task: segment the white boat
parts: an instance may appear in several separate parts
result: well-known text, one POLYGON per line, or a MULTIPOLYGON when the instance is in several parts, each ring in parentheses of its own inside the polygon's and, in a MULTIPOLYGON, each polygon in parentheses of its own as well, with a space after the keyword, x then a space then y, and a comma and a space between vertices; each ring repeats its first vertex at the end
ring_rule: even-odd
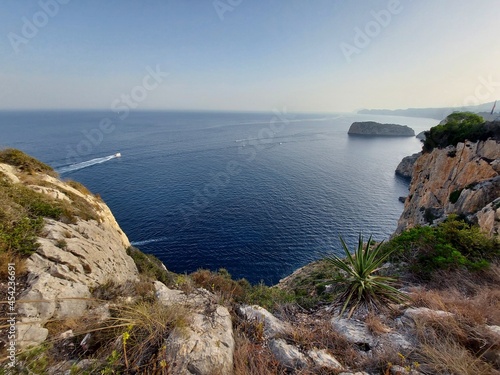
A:
POLYGON ((119 152, 114 155, 114 156, 118 158, 119 157, 121 157, 121 152, 120 154, 119 152))

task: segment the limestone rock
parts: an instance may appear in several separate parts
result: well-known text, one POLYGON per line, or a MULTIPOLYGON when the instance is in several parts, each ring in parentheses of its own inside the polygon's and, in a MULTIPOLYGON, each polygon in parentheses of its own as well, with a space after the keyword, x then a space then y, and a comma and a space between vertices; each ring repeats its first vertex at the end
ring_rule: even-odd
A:
POLYGON ((435 319, 453 317, 453 313, 448 312, 439 310, 433 310, 428 308, 422 307, 417 308, 410 308, 406 309, 403 316, 406 318, 412 319, 414 321, 420 319, 435 319))
POLYGON ((170 289, 161 282, 159 281, 154 281, 155 294, 156 298, 164 305, 169 305, 181 303, 186 301, 186 295, 182 291, 170 289))
POLYGON ((264 338, 273 338, 280 334, 284 333, 291 328, 290 327, 278 319, 272 314, 265 309, 259 306, 256 305, 252 306, 244 306, 240 307, 241 314, 245 316, 247 320, 258 320, 264 324, 264 338))
POLYGON ((326 368, 332 370, 341 370, 344 368, 337 359, 331 355, 325 350, 312 349, 307 353, 309 357, 314 363, 317 367, 322 368, 326 368))
POLYGON ((426 137, 425 133, 427 132, 425 131, 421 131, 423 132, 418 133, 415 137, 420 140, 423 141, 425 141, 426 137))
MULTIPOLYGON (((85 200, 93 210, 97 220, 85 220, 78 218, 72 225, 46 218, 42 237, 38 237, 39 249, 25 261, 28 275, 26 288, 18 298, 19 313, 18 346, 21 349, 27 346, 40 344, 47 336, 47 331, 43 326, 51 319, 76 318, 86 313, 88 307, 87 300, 90 296, 90 288, 103 284, 111 279, 118 283, 138 280, 138 272, 134 262, 126 253, 126 248, 130 246, 130 242, 118 225, 111 212, 104 202, 90 194, 83 193, 66 183, 51 176, 43 174, 31 175, 32 184, 25 186, 39 193, 47 195, 56 200, 71 202, 72 196, 77 196, 85 200), (35 184, 38 178, 40 185, 35 184)), ((23 183, 19 177, 22 172, 9 165, 0 164, 0 171, 14 183, 23 183)))
POLYGON ((165 305, 178 305, 186 307, 189 312, 189 322, 187 327, 175 328, 165 341, 167 356, 167 362, 171 364, 171 373, 175 375, 191 374, 202 375, 209 375, 217 373, 226 374, 231 374, 233 370, 234 341, 231 316, 227 308, 219 305, 214 300, 214 296, 206 290, 200 289, 189 295, 182 292, 169 289, 160 282, 155 282, 156 295, 159 301, 165 305))
POLYGON ((415 153, 409 156, 404 157, 397 167, 395 173, 399 176, 407 179, 411 179, 413 174, 414 165, 419 156, 423 153, 420 152, 419 153, 415 153))
POLYGON ((486 331, 495 336, 500 340, 500 326, 494 325, 486 325, 483 327, 487 330, 486 331))
POLYGON ((300 352, 297 347, 288 344, 282 339, 272 339, 269 343, 269 347, 271 351, 275 357, 280 363, 289 368, 293 369, 306 367, 308 364, 305 355, 300 352))
POLYGON ((16 168, 10 165, 2 163, 0 163, 0 173, 2 173, 8 178, 9 178, 12 183, 19 183, 20 181, 16 174, 16 168))
POLYGON ((385 347, 390 347, 400 351, 401 350, 407 350, 414 347, 414 343, 410 336, 406 336, 404 331, 398 332, 389 331, 375 336, 368 329, 366 323, 353 319, 333 318, 331 322, 332 323, 332 327, 348 341, 357 345, 360 350, 365 351, 370 351, 374 349, 379 350, 379 349, 384 350, 385 347))
POLYGON ((494 220, 498 206, 488 206, 500 196, 500 179, 498 168, 493 167, 500 161, 500 143, 491 139, 486 141, 458 143, 456 147, 450 146, 444 149, 435 149, 420 156, 415 162, 409 195, 402 214, 399 220, 396 233, 417 225, 425 225, 444 218, 451 213, 467 216, 477 221, 484 231, 492 235, 498 233, 500 228, 500 222, 494 220), (484 213, 477 214, 486 207, 490 207, 484 213))
POLYGON ((354 122, 350 127, 348 133, 350 135, 378 136, 415 136, 414 130, 409 127, 405 125, 389 124, 383 124, 371 121, 365 122, 354 122))
POLYGON ((331 322, 334 329, 346 339, 350 342, 362 347, 366 348, 366 350, 369 350, 375 346, 377 341, 375 337, 370 333, 365 323, 354 319, 333 318, 331 322))

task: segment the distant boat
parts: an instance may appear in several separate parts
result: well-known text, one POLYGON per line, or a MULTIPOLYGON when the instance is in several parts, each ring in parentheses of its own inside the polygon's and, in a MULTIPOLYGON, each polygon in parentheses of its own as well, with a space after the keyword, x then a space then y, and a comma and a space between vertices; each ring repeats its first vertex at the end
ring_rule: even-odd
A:
POLYGON ((118 158, 121 157, 121 152, 120 154, 119 152, 114 155, 114 156, 118 158))

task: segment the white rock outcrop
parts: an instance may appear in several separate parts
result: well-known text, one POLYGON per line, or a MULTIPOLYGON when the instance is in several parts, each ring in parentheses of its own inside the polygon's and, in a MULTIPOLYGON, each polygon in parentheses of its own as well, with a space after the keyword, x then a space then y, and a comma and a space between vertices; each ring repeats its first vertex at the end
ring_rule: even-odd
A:
POLYGON ((167 362, 171 364, 170 370, 173 375, 190 375, 233 374, 233 356, 235 346, 231 316, 227 308, 216 303, 213 295, 204 289, 199 289, 189 295, 177 290, 171 290, 159 281, 154 283, 157 299, 165 306, 178 305, 186 308, 189 313, 188 323, 186 327, 176 328, 165 340, 167 356, 167 362))
MULTIPOLYGON (((107 205, 95 196, 81 192, 63 181, 45 174, 30 175, 30 183, 25 186, 56 201, 63 201, 71 204, 74 197, 85 201, 85 205, 92 208, 96 220, 85 220, 77 218, 69 224, 46 218, 42 237, 38 237, 39 249, 26 260, 27 275, 27 287, 21 294, 17 301, 18 311, 18 331, 17 344, 19 348, 40 344, 46 339, 48 332, 44 325, 51 319, 75 318, 86 313, 91 289, 112 280, 117 283, 138 280, 138 272, 134 262, 125 252, 131 243, 120 228, 107 205)), ((22 173, 10 165, 0 164, 0 171, 15 184, 23 183, 22 173)))

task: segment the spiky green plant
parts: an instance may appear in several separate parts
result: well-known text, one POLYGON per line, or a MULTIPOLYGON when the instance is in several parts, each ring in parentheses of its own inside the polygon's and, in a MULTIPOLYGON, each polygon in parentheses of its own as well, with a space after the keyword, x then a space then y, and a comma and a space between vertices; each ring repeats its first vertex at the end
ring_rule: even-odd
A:
POLYGON ((377 309, 391 302, 400 303, 406 300, 407 296, 399 290, 395 288, 396 279, 392 277, 377 274, 383 264, 393 251, 383 252, 382 242, 375 246, 371 246, 372 242, 370 237, 364 249, 363 237, 360 233, 357 248, 352 255, 342 237, 340 239, 346 258, 342 259, 335 255, 326 256, 326 260, 339 270, 338 274, 332 279, 335 283, 334 287, 338 293, 336 299, 338 303, 344 303, 340 315, 342 316, 348 307, 350 306, 348 317, 350 318, 355 310, 362 305, 366 306, 369 309, 377 309))

